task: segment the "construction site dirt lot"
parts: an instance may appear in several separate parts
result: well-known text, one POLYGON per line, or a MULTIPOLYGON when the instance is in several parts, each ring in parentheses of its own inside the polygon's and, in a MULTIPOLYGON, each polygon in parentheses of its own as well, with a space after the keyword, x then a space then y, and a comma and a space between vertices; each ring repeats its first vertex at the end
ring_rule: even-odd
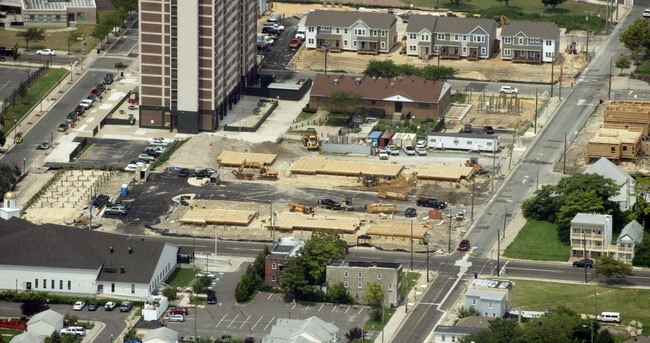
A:
MULTIPOLYGON (((401 37, 398 37, 398 42, 389 53, 384 53, 377 55, 362 55, 352 52, 329 53, 327 60, 327 70, 331 72, 360 73, 364 71, 370 59, 386 60, 391 59, 397 64, 409 64, 420 67, 427 65, 437 65, 456 68, 459 72, 457 77, 479 80, 512 80, 547 83, 551 81, 551 64, 524 64, 501 60, 497 51, 487 60, 472 61, 464 59, 456 60, 448 60, 442 59, 438 61, 436 57, 432 57, 427 61, 422 60, 415 56, 409 56, 399 53, 402 49, 401 37)), ((303 44, 286 68, 297 70, 323 71, 325 67, 325 61, 324 54, 320 50, 306 49, 303 44)), ((323 5, 311 4, 299 4, 275 3, 274 11, 289 16, 296 16, 301 17, 303 13, 316 9, 323 9, 323 5)), ((571 78, 571 55, 564 55, 555 63, 555 81, 559 77, 561 70, 567 83, 571 78)), ((579 53, 573 60, 574 75, 582 69, 585 61, 579 53)), ((560 45, 562 52, 567 45, 568 40, 575 40, 574 36, 580 36, 582 32, 572 32, 571 39, 562 34, 560 45)), ((345 6, 341 7, 331 7, 327 10, 341 10, 346 11, 355 10, 355 8, 345 6)), ((407 25, 398 20, 398 35, 403 33, 407 25)), ((386 13, 387 9, 376 8, 386 13)), ((413 13, 421 13, 417 10, 413 13)), ((439 15, 445 15, 441 11, 439 15)))

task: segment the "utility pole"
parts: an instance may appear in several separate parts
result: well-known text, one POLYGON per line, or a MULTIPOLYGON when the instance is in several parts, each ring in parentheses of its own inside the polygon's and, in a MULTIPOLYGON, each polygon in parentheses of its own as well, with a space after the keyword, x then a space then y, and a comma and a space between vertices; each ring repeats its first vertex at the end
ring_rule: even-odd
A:
MULTIPOLYGON (((431 282, 430 281, 429 272, 429 253, 428 244, 429 246, 428 240, 425 244, 426 248, 426 261, 427 279, 427 283, 431 282)), ((383 340, 382 341, 383 343, 383 340)))
POLYGON ((586 19, 587 23, 587 29, 586 48, 586 57, 585 61, 588 62, 589 60, 589 40, 590 22, 590 17, 591 11, 587 11, 587 15, 586 19))
POLYGON ((608 24, 609 16, 609 0, 606 0, 606 12, 605 16, 606 22, 606 36, 609 35, 609 30, 610 28, 608 24))
POLYGON ((551 99, 553 97, 554 75, 554 68, 556 57, 554 53, 553 56, 552 66, 551 75, 551 82, 550 86, 551 88, 550 95, 551 99))
POLYGON ((471 198, 471 221, 473 222, 474 209, 474 205, 475 189, 475 179, 473 182, 471 198))
POLYGON ((92 230, 92 209, 93 207, 91 202, 89 205, 89 228, 87 229, 92 230))
POLYGON ((538 107, 538 89, 536 89, 535 107, 535 114, 534 129, 534 133, 536 136, 537 129, 537 125, 538 107))
POLYGON ((502 238, 505 238, 506 226, 507 214, 508 216, 507 212, 507 208, 505 209, 504 218, 504 226, 502 236, 502 238))
POLYGON ((571 57, 571 87, 573 87, 574 83, 574 55, 575 55, 572 50, 571 57))
POLYGON ((508 166, 508 170, 510 170, 512 163, 512 159, 514 148, 515 140, 516 136, 516 132, 514 133, 513 134, 513 138, 511 147, 510 156, 510 161, 508 166))
POLYGON ((410 245, 411 247, 410 252, 410 270, 413 270, 413 221, 411 218, 411 226, 410 245))
MULTIPOLYGON (((584 271, 585 283, 588 283, 587 268, 587 262, 586 264, 587 257, 586 242, 586 238, 583 237, 583 258, 585 261, 584 271)), ((584 237, 584 234, 583 235, 584 237)))
POLYGON ((497 148, 498 150, 497 141, 495 137, 493 140, 493 162, 492 167, 491 188, 493 193, 494 191, 494 179, 496 175, 495 167, 496 153, 497 148))
POLYGON ((497 277, 501 276, 500 275, 500 243, 499 234, 499 230, 498 228, 496 229, 497 235, 497 241, 498 245, 497 252, 497 268, 496 273, 497 271, 497 277))
POLYGON ((269 224, 271 225, 272 233, 272 242, 275 243, 275 229, 273 217, 274 217, 272 206, 273 201, 273 197, 271 197, 270 204, 270 209, 269 224))
POLYGON ((612 67, 613 59, 611 56, 610 59, 609 71, 608 86, 608 100, 612 99, 611 98, 611 92, 612 74, 612 67))
POLYGON ((564 167, 562 167, 562 174, 566 174, 566 131, 564 134, 564 167))
POLYGON ((559 88, 558 92, 559 94, 559 101, 562 101, 561 94, 562 83, 563 75, 563 64, 564 60, 562 60, 561 65, 560 75, 559 80, 559 88))
POLYGON ((451 224, 452 216, 451 209, 448 215, 449 223, 448 241, 448 253, 451 254, 451 224))

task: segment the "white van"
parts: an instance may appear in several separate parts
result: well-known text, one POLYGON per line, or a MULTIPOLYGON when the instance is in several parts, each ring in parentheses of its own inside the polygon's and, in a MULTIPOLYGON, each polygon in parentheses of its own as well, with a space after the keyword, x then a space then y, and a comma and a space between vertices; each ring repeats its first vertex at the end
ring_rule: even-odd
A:
POLYGON ((597 316, 597 320, 603 322, 614 322, 619 323, 621 322, 620 317, 620 313, 616 312, 603 312, 597 316))

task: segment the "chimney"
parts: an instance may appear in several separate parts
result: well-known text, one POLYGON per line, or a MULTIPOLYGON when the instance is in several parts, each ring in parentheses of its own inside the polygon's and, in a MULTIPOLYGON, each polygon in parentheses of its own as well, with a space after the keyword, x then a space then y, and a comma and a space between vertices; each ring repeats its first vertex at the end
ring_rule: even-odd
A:
POLYGON ((338 85, 339 80, 338 79, 334 79, 333 81, 335 86, 338 85))
POLYGON ((356 85, 360 85, 361 81, 361 78, 356 78, 356 85))
POLYGON ((128 249, 130 255, 131 253, 132 255, 133 251, 132 247, 129 246, 128 249))
POLYGON ((114 251, 114 250, 112 246, 110 246, 109 248, 111 255, 114 251))
POLYGON ((122 264, 122 266, 120 266, 120 273, 124 274, 125 272, 125 268, 122 264))

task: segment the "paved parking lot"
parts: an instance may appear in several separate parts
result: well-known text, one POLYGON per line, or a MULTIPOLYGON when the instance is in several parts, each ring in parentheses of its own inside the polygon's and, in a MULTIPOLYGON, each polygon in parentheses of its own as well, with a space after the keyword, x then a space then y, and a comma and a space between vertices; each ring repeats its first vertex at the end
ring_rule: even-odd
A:
POLYGON ((282 24, 285 28, 284 32, 277 36, 273 45, 269 51, 260 52, 264 57, 261 63, 262 69, 285 69, 298 49, 293 49, 289 47, 289 43, 295 36, 297 29, 297 25, 300 19, 296 17, 290 17, 282 20, 282 24))
POLYGON ((14 60, 7 56, 7 60, 4 62, 0 62, 0 102, 4 102, 6 98, 10 96, 12 92, 18 88, 21 82, 25 82, 32 70, 28 68, 12 68, 9 64, 14 60))
POLYGON ((149 145, 147 141, 138 141, 134 140, 127 142, 123 140, 113 139, 103 139, 89 138, 88 142, 93 144, 81 158, 75 164, 87 168, 101 168, 105 166, 110 165, 120 168, 126 167, 132 160, 136 160, 139 154, 141 154, 149 145))

